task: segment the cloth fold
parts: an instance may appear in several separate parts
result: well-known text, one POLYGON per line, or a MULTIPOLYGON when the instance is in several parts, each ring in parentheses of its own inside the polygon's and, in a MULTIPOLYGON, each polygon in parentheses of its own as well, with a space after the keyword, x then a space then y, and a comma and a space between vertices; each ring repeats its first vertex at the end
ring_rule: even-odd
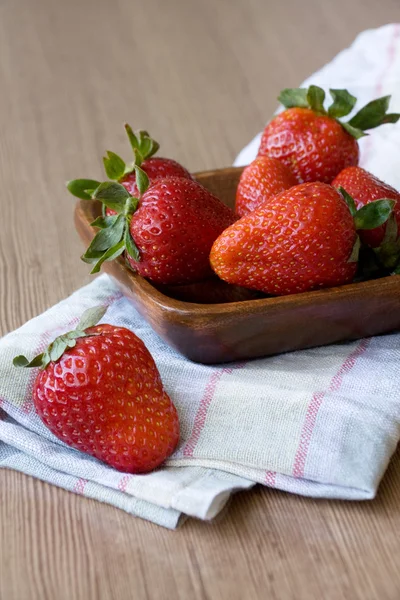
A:
MULTIPOLYGON (((84 288, 0 340, 0 466, 18 470, 82 495, 112 504, 132 514, 173 529, 187 516, 210 520, 220 512, 233 492, 250 488, 256 483, 308 496, 350 499, 373 498, 400 436, 400 333, 234 364, 209 366, 192 363, 167 346, 144 321, 107 275, 102 275, 84 288), (58 334, 71 328, 85 309, 100 304, 108 304, 110 308, 102 321, 130 328, 142 339, 155 359, 165 387, 178 409, 181 425, 181 441, 174 454, 161 469, 146 475, 128 475, 120 473, 92 458, 66 446, 47 429, 36 415, 32 401, 32 387, 36 372, 12 367, 12 357, 22 353, 31 356, 39 352, 58 334)), ((399 27, 395 24, 361 34, 352 46, 309 80, 325 87, 347 87, 357 95, 357 86, 364 86, 363 102, 376 97, 378 86, 381 93, 394 93, 393 111, 400 110, 400 84, 395 90, 400 59, 399 27)), ((364 164, 394 185, 398 177, 390 151, 400 144, 399 126, 378 130, 363 142, 364 164), (385 156, 375 155, 378 147, 385 156)), ((247 162, 253 158, 257 150, 255 141, 237 160, 247 162)))

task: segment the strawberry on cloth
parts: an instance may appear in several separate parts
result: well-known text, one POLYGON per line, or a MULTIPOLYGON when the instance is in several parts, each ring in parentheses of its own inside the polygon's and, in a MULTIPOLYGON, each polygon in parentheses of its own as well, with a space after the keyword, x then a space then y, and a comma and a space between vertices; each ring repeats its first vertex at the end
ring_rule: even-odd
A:
POLYGON ((64 333, 54 339, 46 350, 29 361, 22 355, 14 357, 14 366, 40 369, 33 385, 32 395, 37 413, 54 435, 70 446, 93 456, 119 470, 131 473, 143 473, 155 469, 173 452, 179 440, 179 422, 175 407, 164 390, 154 360, 141 340, 130 329, 97 323, 104 316, 107 307, 99 306, 85 311, 75 329, 64 333))

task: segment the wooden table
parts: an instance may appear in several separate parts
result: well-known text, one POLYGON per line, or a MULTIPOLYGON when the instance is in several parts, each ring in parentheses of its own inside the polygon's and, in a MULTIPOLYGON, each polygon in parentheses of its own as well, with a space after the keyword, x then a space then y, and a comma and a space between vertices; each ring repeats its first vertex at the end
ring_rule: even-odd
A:
MULTIPOLYGON (((275 107, 277 92, 283 87, 294 86, 351 42, 358 31, 400 19, 399 0, 337 0, 331 3, 320 0, 192 0, 0 0, 0 167, 2 224, 0 238, 0 334, 4 334, 89 281, 88 268, 78 260, 82 249, 72 222, 73 201, 62 186, 67 179, 80 176, 101 177, 101 154, 107 147, 126 156, 130 155, 121 123, 126 119, 135 127, 147 127, 162 144, 162 154, 176 158, 193 170, 230 165, 236 153, 262 126, 275 107)), ((15 472, 0 471, 0 598, 5 600, 202 599, 251 600, 255 598, 301 599, 398 600, 400 596, 400 453, 396 453, 375 501, 364 503, 317 501, 259 488, 236 496, 223 516, 210 525, 191 520, 175 533, 132 517, 119 510, 64 491, 15 472)))

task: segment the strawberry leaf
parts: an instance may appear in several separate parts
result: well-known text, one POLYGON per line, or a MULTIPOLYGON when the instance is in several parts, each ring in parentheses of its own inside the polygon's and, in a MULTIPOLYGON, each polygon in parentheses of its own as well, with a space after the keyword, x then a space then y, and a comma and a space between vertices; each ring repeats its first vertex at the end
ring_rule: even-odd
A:
POLYGON ((20 355, 18 356, 13 359, 13 365, 16 367, 25 367, 29 368, 36 367, 41 367, 44 355, 43 353, 35 357, 30 361, 25 357, 26 356, 20 355))
POLYGON ((122 178, 125 173, 126 167, 125 162, 118 155, 111 151, 107 151, 107 156, 103 157, 103 161, 106 174, 109 179, 117 181, 122 178))
POLYGON ((141 144, 140 149, 141 154, 143 157, 146 156, 146 159, 149 155, 150 150, 151 152, 152 146, 152 142, 151 138, 147 137, 145 138, 144 138, 141 144))
POLYGON ((139 149, 139 141, 129 124, 125 123, 124 127, 128 136, 128 138, 132 148, 132 150, 139 149))
POLYGON ((393 211, 387 222, 385 232, 384 238, 382 244, 390 244, 394 243, 398 241, 398 228, 396 216, 393 211))
POLYGON ((346 191, 341 185, 338 190, 340 192, 348 207, 352 216, 354 217, 356 215, 357 211, 356 205, 354 200, 346 191))
POLYGON ((75 340, 80 337, 85 337, 85 333, 79 328, 79 324, 76 329, 72 331, 65 334, 64 333, 64 338, 69 341, 71 341, 75 340))
POLYGON ((346 116, 351 112, 354 107, 356 103, 356 97, 350 94, 347 90, 343 89, 329 89, 330 93, 334 101, 328 110, 328 115, 334 118, 338 118, 346 116))
POLYGON ((307 100, 309 107, 315 112, 322 114, 327 114, 323 105, 325 98, 325 91, 321 88, 312 84, 308 89, 307 94, 307 100))
POLYGON ((347 262, 358 262, 361 244, 359 236, 357 234, 356 239, 351 254, 347 262))
POLYGON ((126 122, 125 129, 133 151, 135 156, 134 166, 140 166, 144 160, 154 155, 158 150, 160 146, 154 139, 152 139, 148 132, 144 130, 139 130, 138 132, 134 133, 131 127, 126 122))
POLYGON ((398 242, 392 243, 383 244, 379 247, 374 249, 374 251, 379 260, 380 264, 386 268, 391 270, 391 269, 395 268, 399 261, 400 257, 400 240, 396 241, 398 242))
POLYGON ((91 224, 92 227, 97 227, 101 229, 103 229, 109 227, 114 224, 118 217, 118 215, 111 215, 113 216, 97 217, 91 224))
POLYGON ((123 215, 119 215, 115 221, 111 226, 101 229, 96 234, 84 255, 85 259, 99 258, 98 252, 103 252, 116 245, 122 239, 125 224, 123 215))
POLYGON ((389 199, 381 199, 369 203, 360 208, 355 215, 354 219, 356 230, 370 230, 380 226, 387 221, 392 213, 396 201, 389 199))
POLYGON ((99 185, 96 190, 93 197, 101 201, 107 207, 120 213, 123 212, 124 207, 126 199, 130 197, 130 195, 123 185, 116 182, 104 182, 99 185))
MULTIPOLYGON (((124 212, 125 217, 131 217, 137 209, 139 203, 139 199, 134 197, 129 197, 126 201, 125 205, 124 212)), ((128 226, 129 224, 129 219, 128 221, 128 226)))
POLYGON ((136 165, 135 168, 136 180, 136 184, 139 191, 140 195, 143 195, 148 188, 149 186, 149 179, 146 173, 140 167, 136 165))
POLYGON ((100 271, 101 265, 106 261, 111 261, 117 258, 123 253, 125 249, 125 244, 123 239, 120 242, 106 251, 96 263, 91 272, 92 275, 100 271))
POLYGON ((67 347, 67 343, 63 336, 59 336, 61 337, 56 338, 53 343, 49 345, 48 351, 52 362, 56 362, 62 356, 65 351, 67 347))
POLYGON ((348 123, 350 126, 363 131, 377 127, 387 122, 394 123, 400 118, 400 114, 386 114, 389 106, 391 96, 385 96, 370 102, 359 111, 348 123), (384 119, 390 119, 387 121, 384 119))
POLYGON ((159 143, 154 140, 151 138, 149 138, 149 144, 147 144, 146 153, 146 158, 150 158, 152 156, 158 151, 160 147, 159 143))
POLYGON ((100 184, 98 181, 89 179, 78 179, 74 180, 68 181, 66 185, 71 194, 81 199, 86 200, 91 200, 91 195, 89 195, 87 191, 88 189, 92 190, 97 188, 100 184))
POLYGON ((133 154, 134 152, 133 170, 136 166, 140 167, 144 159, 144 158, 139 149, 135 148, 133 154))
POLYGON ((307 95, 307 89, 303 88, 287 88, 282 90, 279 96, 278 95, 278 100, 285 108, 298 107, 308 108, 309 107, 307 95))
POLYGON ((124 238, 125 248, 129 256, 133 258, 137 263, 140 259, 140 254, 138 249, 135 243, 134 242, 129 230, 129 226, 125 229, 124 238))
POLYGON ((400 239, 398 236, 398 229, 396 217, 393 212, 387 221, 384 239, 379 247, 373 249, 381 265, 388 269, 394 269, 400 258, 400 239))
POLYGON ((101 306, 92 307, 84 311, 76 328, 76 332, 77 331, 81 332, 87 329, 96 325, 103 317, 107 311, 108 307, 104 305, 99 305, 101 306))
POLYGON ((91 264, 97 262, 102 256, 104 252, 105 251, 96 251, 90 250, 89 252, 89 247, 84 254, 80 257, 82 261, 88 264, 91 264))
POLYGON ((386 114, 382 121, 382 124, 391 124, 396 123, 398 122, 400 118, 400 114, 398 113, 390 113, 386 114))
POLYGON ((69 339, 68 337, 67 342, 67 347, 69 348, 71 348, 75 347, 76 343, 76 339, 69 339))
POLYGON ((350 125, 349 123, 343 122, 340 121, 340 123, 345 130, 357 140, 364 136, 369 135, 363 131, 362 130, 350 125))

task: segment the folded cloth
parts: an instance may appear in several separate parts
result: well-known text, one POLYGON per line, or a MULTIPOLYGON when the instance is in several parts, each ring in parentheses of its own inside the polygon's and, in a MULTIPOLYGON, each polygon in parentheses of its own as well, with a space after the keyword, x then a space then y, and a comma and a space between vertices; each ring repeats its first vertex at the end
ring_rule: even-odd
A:
MULTIPOLYGON (((400 333, 229 365, 206 366, 192 363, 167 346, 144 321, 108 276, 104 275, 0 341, 0 466, 19 470, 74 492, 112 504, 133 514, 173 529, 187 515, 210 520, 223 508, 233 491, 248 488, 257 483, 308 496, 350 499, 368 499, 373 497, 400 436, 400 333), (36 415, 32 401, 32 387, 36 372, 12 367, 12 357, 22 353, 31 357, 41 351, 57 334, 70 330, 85 309, 99 304, 109 304, 109 310, 102 321, 130 328, 143 340, 155 359, 165 387, 178 409, 181 425, 181 439, 177 450, 162 468, 148 475, 121 474, 97 460, 68 447, 52 435, 36 415)), ((388 55, 393 65, 400 55, 400 40, 393 41, 396 27, 389 26, 360 35, 353 46, 322 71, 323 79, 312 82, 337 87, 346 85, 354 92, 351 82, 359 76, 361 60, 360 40, 364 40, 365 63, 361 68, 377 67, 378 55, 382 62, 381 91, 386 92, 391 67, 382 60, 388 55), (347 72, 347 83, 339 79, 337 63, 347 72)), ((377 94, 377 84, 372 82, 371 98, 377 94)))
POLYGON ((0 398, 4 417, 0 422, 0 465, 25 472, 65 488, 115 505, 131 513, 172 528, 176 526, 182 513, 208 520, 218 513, 234 490, 249 488, 256 482, 305 495, 353 499, 372 499, 400 436, 400 334, 396 334, 225 366, 205 366, 192 363, 167 346, 142 319, 128 300, 120 294, 110 278, 104 275, 0 341, 0 398), (165 467, 147 475, 123 475, 95 459, 68 447, 53 436, 36 415, 32 401, 32 385, 37 372, 13 368, 12 358, 22 352, 30 356, 42 351, 55 335, 70 330, 85 308, 108 303, 109 308, 103 321, 130 328, 143 340, 155 359, 167 392, 177 406, 181 424, 181 440, 178 448, 165 467))

